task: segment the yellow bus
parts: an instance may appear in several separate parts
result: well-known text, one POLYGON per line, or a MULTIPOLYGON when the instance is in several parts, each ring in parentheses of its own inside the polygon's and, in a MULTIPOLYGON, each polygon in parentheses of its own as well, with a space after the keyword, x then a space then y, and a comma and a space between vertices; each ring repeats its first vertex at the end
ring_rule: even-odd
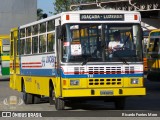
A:
POLYGON ((143 47, 143 54, 144 68, 144 72, 146 75, 148 71, 147 58, 147 46, 148 42, 149 34, 151 31, 152 30, 147 30, 143 31, 143 45, 142 43, 143 47))
POLYGON ((147 62, 148 70, 147 79, 151 81, 157 81, 157 83, 160 79, 160 59, 159 61, 160 56, 159 58, 160 52, 160 29, 155 29, 157 30, 152 30, 149 35, 148 43, 147 48, 147 62))
POLYGON ((11 66, 10 72, 11 76, 10 83, 10 88, 23 92, 23 99, 26 104, 38 103, 43 96, 48 96, 51 104, 55 103, 55 109, 60 110, 65 109, 65 106, 68 101, 77 101, 81 102, 84 100, 97 100, 114 101, 116 109, 124 109, 125 105, 125 98, 132 96, 142 96, 146 95, 146 91, 143 85, 143 59, 142 40, 141 17, 139 12, 135 12, 104 10, 99 10, 85 10, 65 12, 59 14, 51 17, 24 25, 23 25, 11 30, 11 56, 10 60, 11 66), (119 38, 117 42, 114 37, 119 38))
POLYGON ((1 75, 2 80, 4 78, 9 78, 10 72, 10 64, 9 66, 10 58, 10 54, 9 56, 10 52, 10 36, 8 35, 0 35, 0 61, 1 67, 0 68, 1 72, 0 73, 2 76, 1 75))

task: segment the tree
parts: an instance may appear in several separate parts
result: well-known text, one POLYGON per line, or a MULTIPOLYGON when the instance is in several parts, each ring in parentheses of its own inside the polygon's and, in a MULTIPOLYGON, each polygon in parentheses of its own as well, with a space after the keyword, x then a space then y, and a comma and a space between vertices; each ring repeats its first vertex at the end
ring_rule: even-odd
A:
POLYGON ((47 17, 48 15, 45 13, 44 13, 42 9, 38 8, 37 11, 37 20, 39 20, 47 17))
POLYGON ((70 9, 70 5, 73 4, 85 3, 90 2, 96 2, 96 0, 55 0, 55 2, 53 2, 54 6, 55 14, 60 13, 65 11, 69 11, 70 9))
POLYGON ((69 9, 70 4, 71 4, 70 0, 55 0, 54 5, 55 14, 60 13, 66 11, 70 10, 69 9))
POLYGON ((42 18, 43 14, 43 10, 39 8, 37 10, 37 20, 43 19, 42 18))

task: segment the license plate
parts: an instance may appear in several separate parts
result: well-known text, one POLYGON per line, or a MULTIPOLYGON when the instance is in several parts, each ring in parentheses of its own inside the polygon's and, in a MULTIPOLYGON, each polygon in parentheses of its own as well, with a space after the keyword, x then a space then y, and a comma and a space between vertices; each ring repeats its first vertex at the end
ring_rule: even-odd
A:
POLYGON ((101 90, 100 93, 100 95, 113 95, 113 90, 101 90))

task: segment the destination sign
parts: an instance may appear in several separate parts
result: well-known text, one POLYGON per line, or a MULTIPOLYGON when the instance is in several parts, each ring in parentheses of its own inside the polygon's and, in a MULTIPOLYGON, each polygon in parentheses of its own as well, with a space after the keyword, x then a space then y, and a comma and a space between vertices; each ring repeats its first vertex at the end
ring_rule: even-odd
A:
POLYGON ((110 20, 115 21, 123 21, 124 19, 124 15, 122 14, 80 14, 80 20, 83 21, 112 21, 110 20))

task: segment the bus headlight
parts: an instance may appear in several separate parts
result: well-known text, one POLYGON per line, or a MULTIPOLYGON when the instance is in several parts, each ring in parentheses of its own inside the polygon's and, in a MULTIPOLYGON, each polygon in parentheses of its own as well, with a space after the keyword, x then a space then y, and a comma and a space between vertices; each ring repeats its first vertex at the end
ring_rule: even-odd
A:
POLYGON ((131 78, 131 84, 139 84, 139 79, 137 78, 131 78))
POLYGON ((78 80, 70 80, 70 85, 79 85, 80 81, 78 80))

